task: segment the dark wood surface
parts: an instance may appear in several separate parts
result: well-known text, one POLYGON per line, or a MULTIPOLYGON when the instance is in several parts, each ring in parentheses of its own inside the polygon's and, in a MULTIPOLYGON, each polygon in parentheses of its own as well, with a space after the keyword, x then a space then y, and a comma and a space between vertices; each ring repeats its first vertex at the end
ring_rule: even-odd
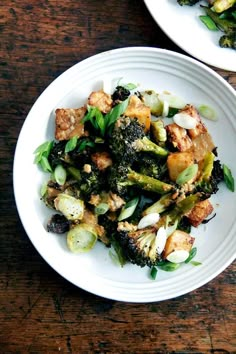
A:
MULTIPOLYGON (((221 274, 204 286, 184 296, 159 303, 133 304, 105 299, 86 292, 72 285, 55 272, 40 256, 30 242, 20 222, 15 205, 12 184, 12 169, 15 146, 20 131, 29 110, 42 91, 59 75, 74 64, 92 55, 110 49, 131 46, 151 46, 164 48, 183 53, 158 27, 147 10, 142 0, 105 0, 101 1, 91 0, 30 0, 1 0, 0 5, 0 165, 1 169, 0 186, 0 235, 0 353, 183 353, 236 353, 235 263, 230 266, 221 274)), ((236 89, 236 73, 215 69, 227 81, 236 89)))

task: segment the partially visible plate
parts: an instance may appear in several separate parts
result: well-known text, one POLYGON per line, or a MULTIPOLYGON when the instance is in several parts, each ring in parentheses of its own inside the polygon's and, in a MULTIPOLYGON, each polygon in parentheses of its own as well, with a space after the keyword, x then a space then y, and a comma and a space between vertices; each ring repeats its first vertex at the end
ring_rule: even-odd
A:
POLYGON ((218 148, 219 158, 232 169, 232 174, 236 176, 235 154, 236 148, 236 94, 232 87, 222 78, 212 70, 197 61, 180 54, 160 49, 140 47, 118 49, 98 54, 73 66, 51 83, 34 104, 27 117, 21 131, 17 144, 14 161, 14 193, 19 214, 24 227, 34 246, 49 265, 65 278, 77 286, 97 295, 116 300, 132 302, 152 302, 176 297, 189 292, 203 285, 218 275, 235 259, 236 249, 235 237, 236 231, 236 205, 235 194, 222 185, 219 192, 212 200, 217 215, 208 225, 202 225, 192 233, 196 238, 198 253, 195 259, 203 264, 197 267, 186 264, 176 271, 169 273, 160 270, 155 281, 149 278, 149 268, 142 268, 129 264, 121 268, 112 262, 108 249, 98 242, 90 253, 79 255, 73 254, 67 249, 65 237, 46 232, 45 226, 51 212, 40 199, 39 191, 43 181, 49 177, 40 171, 34 163, 34 149, 45 141, 54 139, 54 121, 56 108, 69 107, 74 108, 83 105, 91 91, 101 89, 103 80, 107 83, 123 78, 123 82, 139 84, 139 89, 153 89, 159 92, 167 90, 183 98, 187 102, 195 105, 206 104, 215 108, 219 118, 218 122, 207 121, 206 123, 218 148))
MULTIPOLYGON (((218 31, 217 32, 208 30, 204 24, 200 21, 199 16, 205 14, 203 10, 200 7, 198 2, 195 6, 180 6, 177 2, 177 0, 144 0, 146 5, 154 19, 167 36, 181 48, 189 54, 205 63, 225 70, 236 71, 236 50, 219 47, 218 41, 223 32, 218 31)), ((206 5, 205 1, 200 2, 206 5)))

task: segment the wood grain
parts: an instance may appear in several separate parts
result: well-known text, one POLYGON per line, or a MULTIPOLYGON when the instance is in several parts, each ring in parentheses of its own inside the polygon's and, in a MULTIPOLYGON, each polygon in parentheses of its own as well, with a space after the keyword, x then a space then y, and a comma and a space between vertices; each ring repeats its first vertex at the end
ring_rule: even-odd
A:
MULTIPOLYGON (((0 191, 0 214, 1 246, 0 269, 0 353, 164 353, 194 354, 207 353, 236 353, 235 263, 230 266, 220 275, 206 285, 197 290, 178 298, 159 303, 143 304, 133 304, 108 300, 88 293, 70 284, 47 265, 31 244, 21 224, 15 205, 12 183, 12 171, 14 151, 20 130, 31 107, 37 98, 49 84, 64 71, 76 63, 92 55, 110 49, 131 46, 149 46, 165 48, 183 53, 157 26, 141 0, 100 1, 90 0, 68 0, 60 1, 52 0, 32 1, 1 0, 0 7, 0 163, 1 168, 0 191)), ((235 88, 236 88, 236 73, 213 68, 235 88)))

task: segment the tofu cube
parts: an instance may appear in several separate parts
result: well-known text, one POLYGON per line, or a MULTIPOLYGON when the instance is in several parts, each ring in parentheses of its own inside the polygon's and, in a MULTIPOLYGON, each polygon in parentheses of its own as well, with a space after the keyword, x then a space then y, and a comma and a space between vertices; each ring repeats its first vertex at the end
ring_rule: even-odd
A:
POLYGON ((55 123, 56 127, 55 132, 55 138, 58 140, 68 140, 75 136, 79 137, 83 135, 84 135, 84 124, 81 122, 84 116, 86 111, 86 107, 80 107, 82 108, 74 109, 56 109, 56 114, 55 123))
POLYGON ((187 130, 177 125, 176 123, 171 123, 173 124, 168 124, 166 127, 168 141, 176 148, 180 151, 184 151, 189 150, 192 146, 192 142, 190 138, 187 133, 187 130))
POLYGON ((212 205, 209 200, 210 199, 206 199, 197 203, 193 209, 186 215, 192 226, 197 227, 202 223, 202 221, 206 219, 208 215, 210 215, 213 211, 214 209, 212 205))

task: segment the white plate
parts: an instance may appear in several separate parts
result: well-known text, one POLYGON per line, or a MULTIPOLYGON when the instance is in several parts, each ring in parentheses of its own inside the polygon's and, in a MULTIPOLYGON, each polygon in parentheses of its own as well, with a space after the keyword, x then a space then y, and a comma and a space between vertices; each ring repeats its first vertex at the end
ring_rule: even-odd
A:
MULTIPOLYGON (((218 31, 217 32, 208 30, 204 24, 200 20, 198 15, 205 15, 204 11, 200 7, 199 3, 194 6, 180 6, 177 2, 177 0, 144 0, 146 5, 154 19, 167 36, 177 44, 181 48, 194 57, 208 64, 225 70, 236 71, 236 50, 225 48, 220 48, 218 42, 222 32, 218 31)), ((201 3, 206 5, 206 2, 202 1, 201 3)))
POLYGON ((140 83, 140 89, 168 90, 184 98, 186 102, 198 105, 205 103, 215 108, 219 117, 219 122, 206 122, 219 149, 219 158, 232 168, 232 173, 236 176, 235 154, 236 148, 236 95, 231 86, 215 72, 198 62, 185 56, 165 50, 141 47, 118 49, 96 55, 77 64, 58 77, 40 96, 31 109, 21 131, 16 148, 14 163, 14 190, 18 211, 24 227, 30 239, 43 258, 60 274, 74 284, 90 292, 107 298, 130 302, 147 302, 158 301, 175 297, 193 290, 203 285, 223 271, 235 259, 235 218, 236 212, 235 193, 230 192, 222 185, 220 192, 213 200, 217 215, 211 222, 193 233, 196 237, 196 245, 198 249, 196 260, 203 262, 201 266, 184 265, 181 269, 170 273, 159 270, 156 281, 150 280, 149 269, 130 265, 121 268, 112 262, 107 248, 98 243, 89 254, 75 255, 68 251, 64 237, 49 233, 44 228, 51 212, 40 201, 39 190, 43 180, 49 177, 44 175, 34 163, 33 151, 44 141, 54 138, 54 110, 59 107, 79 107, 84 104, 89 93, 93 90, 100 89, 104 78, 108 82, 123 77, 124 82, 140 83))

